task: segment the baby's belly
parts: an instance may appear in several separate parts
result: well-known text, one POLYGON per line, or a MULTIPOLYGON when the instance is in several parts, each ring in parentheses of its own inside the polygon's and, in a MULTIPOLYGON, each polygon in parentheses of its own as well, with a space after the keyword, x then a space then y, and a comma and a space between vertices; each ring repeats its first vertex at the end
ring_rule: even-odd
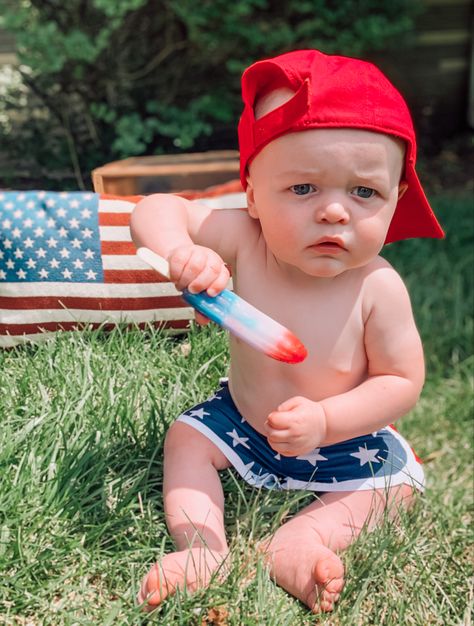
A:
POLYGON ((349 359, 334 360, 318 353, 318 358, 308 357, 302 364, 287 364, 276 361, 240 343, 231 347, 231 365, 229 375, 229 387, 234 401, 242 416, 258 431, 264 434, 264 424, 269 413, 273 411, 283 402, 294 396, 302 396, 314 401, 319 401, 325 398, 348 391, 362 382, 367 376, 367 363, 363 351, 356 351, 349 359))

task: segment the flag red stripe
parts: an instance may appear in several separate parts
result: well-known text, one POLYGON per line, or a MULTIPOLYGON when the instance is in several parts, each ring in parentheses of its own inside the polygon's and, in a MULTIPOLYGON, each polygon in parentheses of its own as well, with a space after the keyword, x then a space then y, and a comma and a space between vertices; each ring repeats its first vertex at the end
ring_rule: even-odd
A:
MULTIPOLYGON (((0 335, 5 335, 16 336, 24 334, 37 334, 43 331, 55 332, 59 330, 70 331, 84 329, 93 329, 102 328, 106 330, 110 330, 119 325, 118 323, 104 324, 84 322, 46 322, 44 323, 22 324, 0 324, 0 335)), ((135 324, 131 323, 120 324, 121 327, 145 329, 151 325, 155 327, 171 328, 186 329, 189 325, 189 320, 171 320, 169 321, 161 321, 135 324)))
POLYGON ((169 282, 164 280, 160 281, 159 275, 156 271, 152 270, 104 270, 104 282, 107 283, 146 283, 169 282))
POLYGON ((98 216, 99 226, 129 226, 131 213, 115 213, 99 212, 98 216))
POLYGON ((101 241, 101 251, 102 255, 136 255, 136 247, 133 242, 129 241, 101 241))
POLYGON ((31 310, 36 309, 62 309, 101 310, 110 311, 160 309, 179 307, 183 307, 184 303, 180 296, 133 297, 129 298, 121 298, 79 297, 43 296, 31 297, 29 296, 24 298, 17 297, 13 298, 4 297, 0 297, 0 308, 7 309, 31 310))

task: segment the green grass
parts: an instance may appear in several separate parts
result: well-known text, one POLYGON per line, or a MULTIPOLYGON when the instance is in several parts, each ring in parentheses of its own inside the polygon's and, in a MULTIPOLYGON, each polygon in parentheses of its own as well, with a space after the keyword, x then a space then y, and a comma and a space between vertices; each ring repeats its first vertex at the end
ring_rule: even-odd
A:
MULTIPOLYGON (((233 555, 229 580, 191 596, 181 594, 167 602, 153 618, 141 615, 134 603, 139 581, 156 558, 173 547, 165 527, 161 497, 163 436, 171 420, 185 408, 211 393, 226 370, 228 357, 224 333, 208 326, 175 340, 155 331, 66 334, 42 345, 1 352, 0 361, 0 624, 42 625, 132 625, 145 623, 200 626, 207 623, 210 609, 221 606, 221 626, 293 626, 316 623, 303 606, 273 584, 253 549, 256 542, 309 499, 307 494, 268 493, 247 487, 229 471, 223 473, 227 509, 226 518, 233 555)), ((386 254, 407 280, 426 351, 428 380, 420 403, 399 425, 426 463, 428 490, 397 528, 388 525, 362 538, 343 556, 348 572, 347 587, 334 614, 318 618, 318 623, 336 625, 469 625, 473 602, 472 571, 472 385, 472 321, 473 299, 472 270, 472 205, 470 199, 440 197, 435 204, 449 235, 446 241, 408 241, 388 247, 386 254)))

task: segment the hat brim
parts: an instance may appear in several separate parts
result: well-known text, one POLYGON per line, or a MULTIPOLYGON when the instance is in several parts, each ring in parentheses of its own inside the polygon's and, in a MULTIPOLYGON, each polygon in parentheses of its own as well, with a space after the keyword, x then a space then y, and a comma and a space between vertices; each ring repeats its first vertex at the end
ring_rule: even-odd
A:
POLYGON ((409 185, 403 196, 399 200, 386 237, 385 243, 389 243, 400 240, 411 238, 444 238, 444 232, 434 214, 424 192, 413 165, 408 163, 405 172, 404 181, 409 185))

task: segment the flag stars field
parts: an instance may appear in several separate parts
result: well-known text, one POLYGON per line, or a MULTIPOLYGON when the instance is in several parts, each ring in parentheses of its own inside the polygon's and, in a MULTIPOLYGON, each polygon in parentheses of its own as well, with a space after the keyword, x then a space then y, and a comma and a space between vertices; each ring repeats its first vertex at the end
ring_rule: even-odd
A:
POLYGON ((49 192, 4 192, 0 197, 0 201, 4 200, 0 215, 5 231, 9 233, 0 243, 2 254, 0 260, 1 280, 6 282, 41 281, 58 282, 64 280, 79 282, 87 282, 101 280, 99 223, 97 213, 98 195, 75 192, 60 194, 49 192), (87 255, 82 254, 83 243, 87 239, 89 244, 87 255), (41 268, 36 264, 38 259, 42 260, 41 268), (26 211, 30 211, 28 217, 24 216, 26 211), (44 272, 45 266, 51 269, 44 272))

